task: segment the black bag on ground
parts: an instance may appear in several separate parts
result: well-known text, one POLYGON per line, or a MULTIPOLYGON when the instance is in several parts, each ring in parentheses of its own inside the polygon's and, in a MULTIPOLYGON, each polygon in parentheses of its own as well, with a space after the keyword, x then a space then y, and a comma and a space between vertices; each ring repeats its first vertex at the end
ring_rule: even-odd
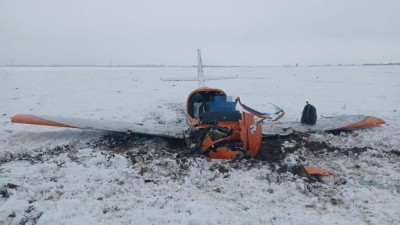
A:
POLYGON ((304 107, 301 119, 301 123, 305 124, 312 125, 316 124, 317 118, 316 108, 312 105, 307 102, 306 106, 304 107))

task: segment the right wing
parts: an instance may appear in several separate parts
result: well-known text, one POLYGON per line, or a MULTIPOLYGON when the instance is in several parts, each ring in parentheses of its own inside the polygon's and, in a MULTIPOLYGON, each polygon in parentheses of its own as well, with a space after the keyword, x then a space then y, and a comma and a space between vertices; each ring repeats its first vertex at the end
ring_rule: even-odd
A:
POLYGON ((36 115, 22 114, 18 114, 11 117, 11 122, 16 123, 30 124, 48 126, 71 128, 83 129, 98 130, 118 132, 122 132, 142 134, 154 136, 182 139, 184 138, 184 132, 187 128, 183 126, 174 125, 156 124, 143 124, 124 122, 99 120, 76 118, 36 115))
POLYGON ((262 124, 262 132, 264 136, 269 136, 280 135, 284 136, 289 134, 295 131, 300 133, 315 132, 322 132, 340 130, 350 130, 354 129, 367 128, 381 125, 386 123, 385 121, 379 118, 371 116, 359 115, 342 115, 340 116, 324 117, 318 120, 315 125, 311 125, 303 124, 299 121, 275 122, 267 122, 262 124))

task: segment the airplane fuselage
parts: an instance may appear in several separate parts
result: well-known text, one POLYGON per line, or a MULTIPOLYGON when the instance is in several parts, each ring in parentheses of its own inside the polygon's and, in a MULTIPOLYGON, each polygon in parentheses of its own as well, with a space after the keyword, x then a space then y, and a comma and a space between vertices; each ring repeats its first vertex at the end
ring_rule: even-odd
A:
POLYGON ((226 93, 220 89, 214 88, 200 87, 191 92, 187 98, 185 110, 185 116, 190 127, 190 133, 186 138, 191 146, 199 149, 205 154, 212 158, 229 159, 240 157, 249 154, 253 157, 258 151, 262 141, 261 126, 257 123, 254 130, 250 127, 255 124, 253 115, 245 112, 242 113, 236 110, 236 102, 230 100, 226 93))

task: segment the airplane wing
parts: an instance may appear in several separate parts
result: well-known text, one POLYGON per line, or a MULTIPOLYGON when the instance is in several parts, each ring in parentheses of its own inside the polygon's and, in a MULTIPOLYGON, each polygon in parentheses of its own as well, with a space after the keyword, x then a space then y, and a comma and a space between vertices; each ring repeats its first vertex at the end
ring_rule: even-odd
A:
MULTIPOLYGON (((96 130, 133 133, 179 139, 184 139, 184 131, 188 129, 188 127, 176 125, 154 124, 144 124, 114 121, 73 118, 50 116, 39 115, 17 114, 10 119, 14 123, 18 123, 39 125, 59 127, 96 130)), ((262 133, 264 137, 268 137, 277 135, 286 136, 294 132, 306 133, 307 132, 320 132, 340 130, 347 130, 377 126, 385 124, 385 121, 377 117, 360 115, 344 115, 340 116, 326 117, 319 119, 315 125, 307 125, 303 124, 299 121, 281 121, 283 122, 271 121, 262 123, 262 133)))
POLYGON ((95 120, 91 119, 73 118, 51 116, 37 115, 21 114, 17 114, 10 119, 14 123, 32 124, 37 125, 71 128, 83 129, 108 131, 133 133, 179 139, 184 139, 184 132, 187 128, 183 126, 174 125, 156 124, 144 124, 134 123, 115 121, 95 120))
POLYGON ((372 127, 381 125, 386 123, 385 121, 379 118, 371 116, 359 115, 343 115, 339 116, 325 117, 318 119, 316 125, 309 125, 303 124, 299 121, 275 122, 268 122, 262 124, 262 132, 264 136, 283 135, 288 135, 294 131, 302 133, 311 132, 320 132, 340 130, 348 130, 364 128, 372 127))

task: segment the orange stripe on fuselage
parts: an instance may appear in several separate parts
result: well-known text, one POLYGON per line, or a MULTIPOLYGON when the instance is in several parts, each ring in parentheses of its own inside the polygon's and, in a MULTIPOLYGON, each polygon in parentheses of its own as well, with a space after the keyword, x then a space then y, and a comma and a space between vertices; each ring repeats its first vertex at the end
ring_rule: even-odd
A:
POLYGON ((385 124, 385 121, 379 118, 371 116, 367 116, 367 118, 362 121, 358 122, 342 128, 343 129, 348 130, 362 128, 372 127, 385 124))
POLYGON ((78 128, 76 127, 70 126, 65 124, 59 123, 52 121, 51 121, 34 116, 25 114, 17 114, 11 118, 11 122, 16 123, 31 124, 35 125, 52 126, 57 127, 74 128, 78 128))

